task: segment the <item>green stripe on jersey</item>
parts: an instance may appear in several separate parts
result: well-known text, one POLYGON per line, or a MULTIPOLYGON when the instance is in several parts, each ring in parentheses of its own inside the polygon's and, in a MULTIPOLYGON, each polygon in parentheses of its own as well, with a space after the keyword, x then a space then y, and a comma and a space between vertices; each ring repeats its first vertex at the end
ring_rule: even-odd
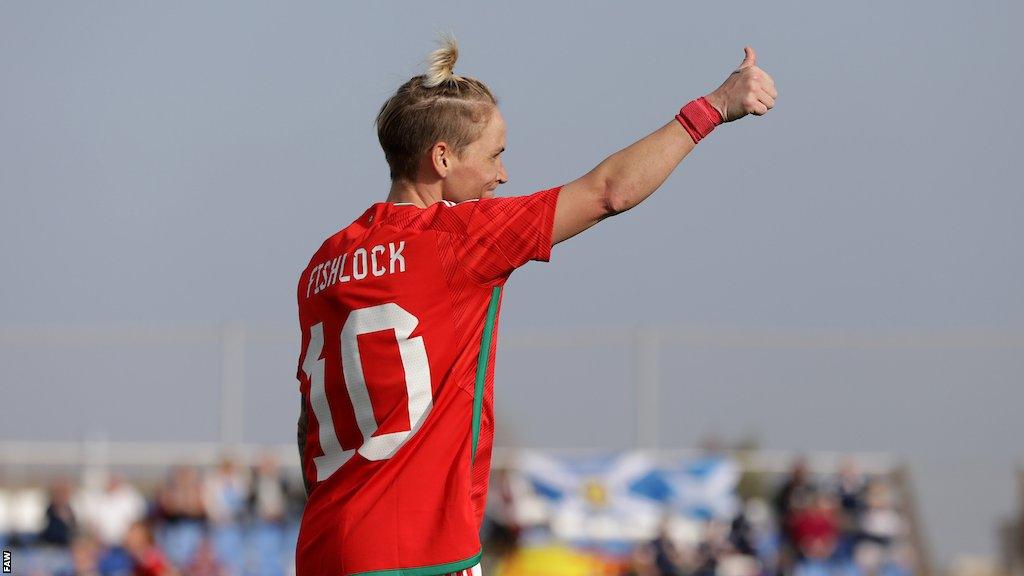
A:
POLYGON ((388 569, 375 571, 362 572, 352 576, 435 576, 447 574, 471 568, 479 563, 482 556, 482 550, 475 555, 467 559, 443 564, 411 568, 388 569))
POLYGON ((483 400, 485 389, 486 376, 494 326, 502 287, 497 286, 493 288, 490 300, 479 353, 476 375, 472 427, 472 453, 471 462, 475 462, 475 457, 477 449, 483 400))

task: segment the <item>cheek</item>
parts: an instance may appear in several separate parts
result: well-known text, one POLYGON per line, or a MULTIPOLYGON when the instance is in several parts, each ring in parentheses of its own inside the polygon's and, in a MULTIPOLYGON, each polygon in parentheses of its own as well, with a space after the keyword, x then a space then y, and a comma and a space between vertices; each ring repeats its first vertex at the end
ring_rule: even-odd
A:
POLYGON ((478 184, 486 187, 490 185, 494 180, 492 167, 486 165, 482 165, 475 171, 474 178, 478 184))
POLYGON ((495 166, 484 160, 470 165, 463 165, 463 169, 453 174, 452 184, 458 189, 460 194, 465 195, 469 198, 477 198, 484 194, 487 198, 494 195, 486 190, 491 187, 496 178, 495 166))

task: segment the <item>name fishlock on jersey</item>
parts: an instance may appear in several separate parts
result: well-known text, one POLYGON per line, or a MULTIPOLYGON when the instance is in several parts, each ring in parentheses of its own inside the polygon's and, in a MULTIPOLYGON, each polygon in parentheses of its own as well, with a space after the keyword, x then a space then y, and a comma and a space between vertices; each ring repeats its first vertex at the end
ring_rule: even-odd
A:
POLYGON ((310 420, 301 468, 313 487, 302 520, 296 554, 297 576, 333 576, 362 575, 427 576, 472 569, 482 557, 479 533, 486 502, 493 434, 493 369, 502 287, 513 270, 531 260, 549 260, 558 187, 527 196, 484 199, 459 203, 441 202, 428 206, 376 203, 357 220, 325 241, 300 277, 297 292, 302 341, 297 377, 310 420))

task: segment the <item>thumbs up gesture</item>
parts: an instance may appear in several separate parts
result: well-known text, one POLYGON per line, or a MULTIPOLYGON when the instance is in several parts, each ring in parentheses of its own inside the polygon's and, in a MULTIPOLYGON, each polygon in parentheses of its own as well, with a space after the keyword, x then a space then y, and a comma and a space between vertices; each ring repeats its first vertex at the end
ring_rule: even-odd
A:
POLYGON ((730 122, 743 117, 748 114, 763 115, 773 108, 778 95, 772 77, 756 65, 756 54, 752 47, 744 47, 745 57, 738 69, 733 72, 720 87, 704 98, 722 115, 723 122, 730 122))

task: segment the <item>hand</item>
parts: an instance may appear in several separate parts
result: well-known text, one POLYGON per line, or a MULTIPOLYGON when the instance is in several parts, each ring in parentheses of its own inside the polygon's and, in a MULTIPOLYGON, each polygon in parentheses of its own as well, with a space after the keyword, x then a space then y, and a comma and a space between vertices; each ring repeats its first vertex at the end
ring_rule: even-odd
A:
POLYGON ((756 54, 750 46, 744 48, 745 57, 739 68, 732 73, 720 87, 704 98, 719 112, 725 122, 730 122, 743 117, 748 114, 763 115, 773 108, 777 97, 774 81, 768 74, 756 66, 756 54))

